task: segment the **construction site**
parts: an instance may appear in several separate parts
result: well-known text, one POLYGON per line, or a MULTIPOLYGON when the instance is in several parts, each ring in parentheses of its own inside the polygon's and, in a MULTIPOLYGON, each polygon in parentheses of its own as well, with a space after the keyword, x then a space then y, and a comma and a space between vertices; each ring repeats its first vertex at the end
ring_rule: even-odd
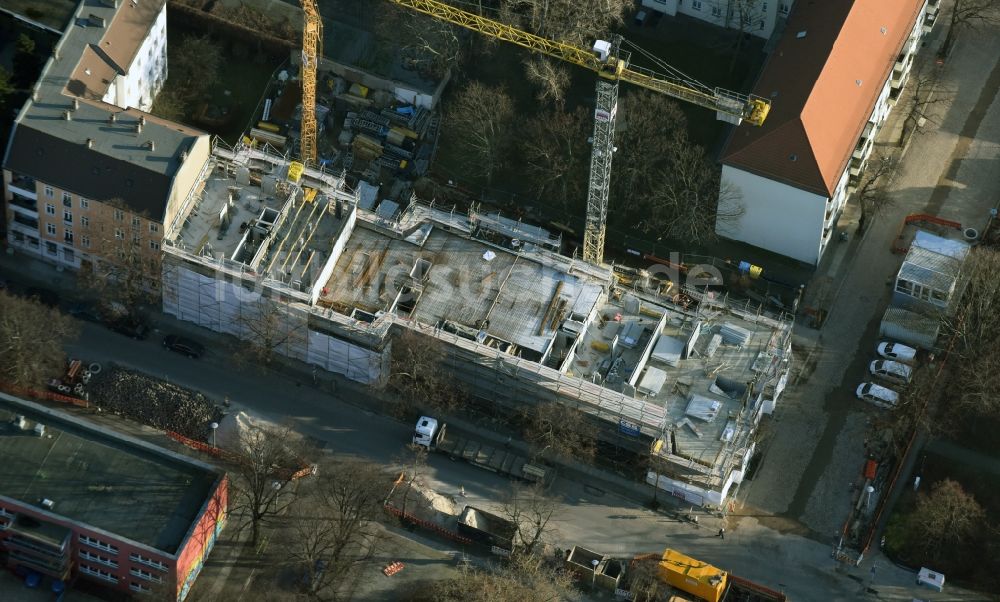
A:
POLYGON ((652 452, 658 460, 649 481, 692 503, 721 506, 741 479, 753 452, 753 431, 762 413, 770 413, 780 396, 790 367, 791 317, 768 314, 749 302, 730 300, 719 286, 692 287, 558 255, 559 237, 496 214, 454 212, 415 200, 393 217, 359 207, 360 193, 348 187, 345 180, 262 150, 241 146, 231 149, 217 142, 191 207, 166 234, 163 282, 164 311, 179 318, 253 342, 266 327, 277 345, 274 351, 372 385, 384 383, 389 376, 393 333, 404 328, 444 343, 451 372, 476 398, 514 410, 525 404, 557 401, 587 413, 599 423, 602 440, 631 451, 652 452))

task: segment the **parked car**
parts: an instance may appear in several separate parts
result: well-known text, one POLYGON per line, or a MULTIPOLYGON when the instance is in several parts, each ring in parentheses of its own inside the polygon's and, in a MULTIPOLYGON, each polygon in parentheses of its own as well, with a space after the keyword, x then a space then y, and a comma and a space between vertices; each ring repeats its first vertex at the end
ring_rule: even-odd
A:
POLYGON ((884 409, 891 409, 895 408, 899 401, 899 393, 880 385, 868 382, 860 384, 856 391, 857 397, 862 400, 884 409))
POLYGON ((887 359, 910 364, 914 363, 917 351, 913 348, 899 343, 884 341, 877 346, 878 354, 882 357, 887 359))
POLYGON ((98 311, 94 308, 85 304, 78 303, 71 306, 67 311, 68 314, 77 319, 87 321, 98 323, 104 322, 98 311))
POLYGON ((144 340, 148 337, 149 328, 145 321, 140 318, 130 317, 123 317, 119 318, 112 318, 107 323, 108 328, 117 333, 139 340, 144 340))
POLYGON ((869 368, 870 373, 875 376, 884 380, 898 384, 907 384, 911 381, 913 369, 912 367, 901 362, 889 360, 875 360, 870 363, 869 368))
POLYGON ((163 338, 163 346, 170 350, 187 356, 191 358, 198 358, 202 356, 205 350, 204 346, 197 342, 180 336, 171 334, 163 338))
POLYGON ((59 297, 57 293, 47 289, 36 287, 31 287, 26 290, 26 298, 33 299, 42 304, 51 307, 56 307, 59 303, 59 297))

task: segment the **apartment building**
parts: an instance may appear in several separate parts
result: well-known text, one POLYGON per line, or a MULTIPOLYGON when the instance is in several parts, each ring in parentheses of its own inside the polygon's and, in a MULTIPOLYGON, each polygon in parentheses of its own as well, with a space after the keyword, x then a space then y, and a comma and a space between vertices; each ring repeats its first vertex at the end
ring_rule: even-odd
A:
POLYGON ((113 249, 127 244, 151 253, 159 252, 165 227, 192 193, 192 184, 207 163, 210 144, 206 133, 145 114, 166 78, 166 0, 136 2, 106 0, 81 3, 47 63, 31 96, 18 114, 3 157, 3 179, 8 243, 14 248, 72 269, 96 257, 119 253, 113 249))
MULTIPOLYGON (((877 134, 895 104, 906 81, 929 18, 927 0, 858 0, 850 1, 800 3, 792 10, 785 30, 754 87, 753 93, 772 100, 772 111, 763 127, 741 126, 734 129, 721 155, 723 181, 735 186, 742 194, 743 214, 739 219, 718 220, 716 233, 813 265, 818 264, 831 239, 844 205, 857 184, 871 154, 877 134)), ((929 8, 936 15, 937 2, 929 8)))
POLYGON ((702 20, 715 25, 740 31, 765 39, 770 38, 779 23, 789 16, 794 0, 642 0, 642 7, 671 16, 684 15, 702 20))
POLYGON ((124 594, 150 594, 151 599, 183 601, 191 588, 226 521, 228 486, 226 475, 204 463, 107 430, 80 419, 15 397, 0 394, 0 421, 5 427, 5 436, 0 439, 0 457, 4 457, 4 478, 0 480, 0 561, 10 568, 31 571, 52 581, 90 580, 124 594))

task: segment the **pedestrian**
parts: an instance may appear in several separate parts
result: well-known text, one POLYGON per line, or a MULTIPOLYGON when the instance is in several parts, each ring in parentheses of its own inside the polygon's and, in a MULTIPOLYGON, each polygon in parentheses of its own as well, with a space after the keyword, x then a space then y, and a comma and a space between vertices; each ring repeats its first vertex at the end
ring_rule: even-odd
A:
POLYGON ((725 536, 725 529, 724 527, 719 529, 717 536, 724 540, 725 536))
POLYGON ((461 497, 465 497, 466 495, 464 487, 464 485, 462 485, 461 487, 460 485, 459 496, 461 497))

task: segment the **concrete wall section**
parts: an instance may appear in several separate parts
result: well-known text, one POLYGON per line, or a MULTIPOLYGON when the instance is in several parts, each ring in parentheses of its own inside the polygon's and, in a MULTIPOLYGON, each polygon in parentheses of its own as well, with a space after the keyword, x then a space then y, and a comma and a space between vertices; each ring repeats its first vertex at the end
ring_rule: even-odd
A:
POLYGON ((740 241, 814 265, 818 263, 825 216, 827 208, 827 198, 729 166, 723 165, 722 178, 740 190, 745 211, 739 219, 716 223, 716 231, 721 236, 740 241))

